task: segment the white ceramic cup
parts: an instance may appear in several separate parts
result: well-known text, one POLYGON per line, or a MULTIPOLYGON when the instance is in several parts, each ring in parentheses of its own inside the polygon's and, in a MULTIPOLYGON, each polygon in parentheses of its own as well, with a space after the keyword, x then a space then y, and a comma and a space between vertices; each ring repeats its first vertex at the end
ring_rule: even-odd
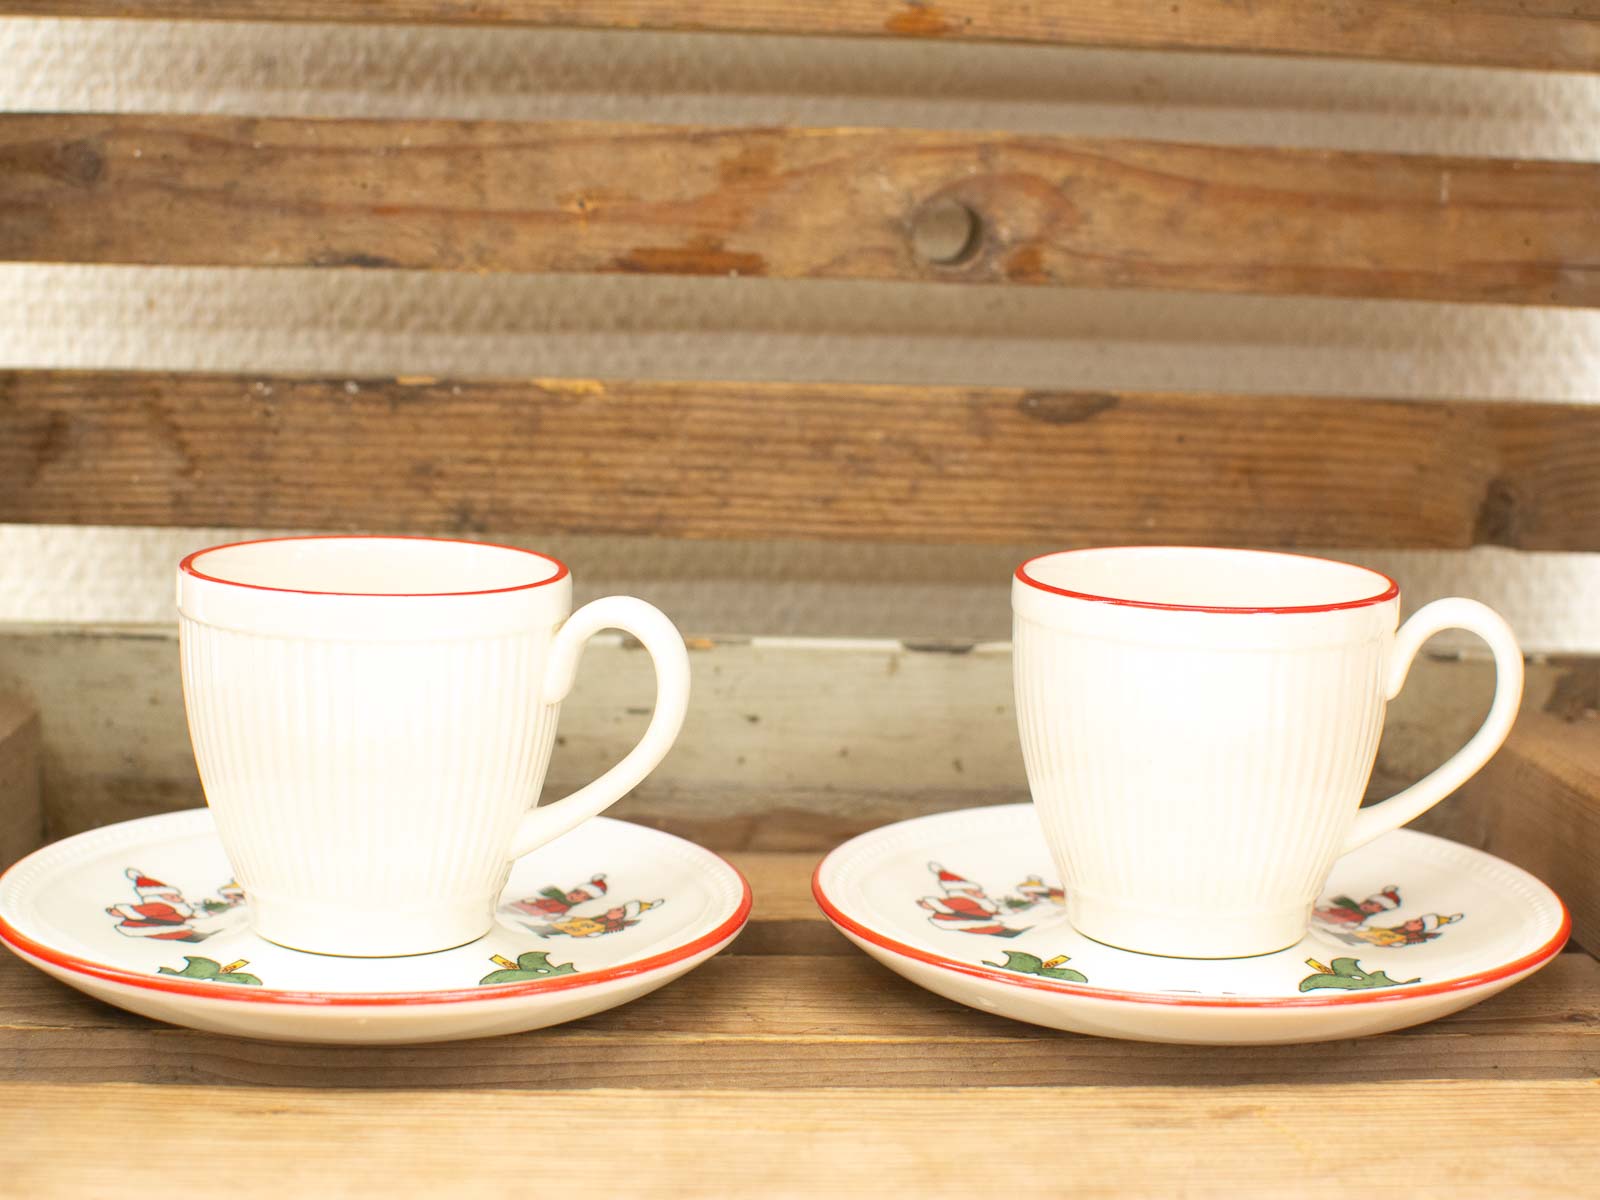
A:
POLYGON ((686 715, 690 674, 683 640, 664 614, 639 599, 609 596, 572 612, 568 568, 550 557, 519 549, 445 539, 332 536, 251 541, 197 551, 180 563, 177 586, 185 705, 201 779, 226 852, 248 897, 252 924, 262 937, 290 948, 339 955, 388 956, 432 952, 473 941, 487 932, 511 862, 604 810, 638 784, 668 752, 686 715), (564 799, 535 808, 552 750, 560 703, 570 691, 583 646, 597 631, 615 628, 636 636, 656 666, 657 704, 642 739, 615 767, 564 799))
POLYGON ((1292 946, 1308 929, 1311 906, 1338 857, 1417 817, 1475 774, 1504 741, 1519 709, 1524 661, 1507 622, 1476 601, 1454 598, 1428 603, 1398 630, 1399 587, 1379 572, 1334 561, 1287 554, 1206 548, 1130 547, 1068 551, 1034 558, 1018 568, 1013 584, 1015 696, 1026 768, 1036 808, 1067 893, 1067 917, 1081 933, 1110 945, 1147 953, 1205 959, 1257 955, 1292 946), (1467 744, 1433 773, 1380 804, 1359 808, 1376 756, 1387 701, 1399 693, 1418 648, 1433 634, 1452 627, 1469 630, 1489 643, 1498 672, 1489 716, 1467 744))

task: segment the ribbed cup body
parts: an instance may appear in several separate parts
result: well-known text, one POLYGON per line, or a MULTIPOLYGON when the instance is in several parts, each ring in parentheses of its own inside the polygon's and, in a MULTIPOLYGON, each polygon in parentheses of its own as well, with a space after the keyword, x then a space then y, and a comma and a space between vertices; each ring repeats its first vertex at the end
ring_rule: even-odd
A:
POLYGON ((483 933, 509 866, 506 851, 519 820, 537 797, 550 756, 558 709, 538 701, 550 632, 424 642, 358 641, 267 636, 208 626, 184 616, 181 623, 182 667, 189 723, 201 778, 223 842, 263 936, 303 949, 341 952, 356 944, 367 954, 404 952, 420 943, 472 940, 483 933))
POLYGON ((269 539, 198 551, 179 566, 177 590, 185 703, 199 774, 224 847, 248 899, 251 924, 262 937, 295 949, 341 955, 382 956, 431 952, 470 942, 488 932, 521 822, 537 800, 552 748, 558 705, 546 703, 546 667, 557 632, 570 613, 571 583, 562 564, 529 551, 436 539, 330 537, 269 539))
POLYGON ((1025 765, 1041 822, 1068 895, 1069 918, 1087 936, 1129 949, 1185 957, 1227 957, 1272 952, 1297 941, 1353 821, 1373 766, 1385 711, 1385 668, 1398 614, 1396 600, 1340 611, 1308 613, 1217 613, 1136 608, 1046 595, 1019 582, 1014 593, 1015 693, 1025 765))

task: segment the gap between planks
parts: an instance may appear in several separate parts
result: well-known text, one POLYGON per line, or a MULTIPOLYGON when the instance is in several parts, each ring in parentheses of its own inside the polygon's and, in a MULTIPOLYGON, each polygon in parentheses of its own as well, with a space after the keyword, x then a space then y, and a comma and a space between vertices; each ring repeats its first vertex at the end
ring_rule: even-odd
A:
POLYGON ((1181 8, 1167 0, 1075 0, 1071 3, 1019 4, 995 0, 796 0, 762 3, 745 0, 609 0, 604 4, 575 4, 570 0, 506 0, 488 5, 469 0, 15 0, 4 7, 8 13, 77 17, 275 21, 393 22, 763 34, 834 35, 923 40, 1016 42, 1046 45, 1248 52, 1575 71, 1600 69, 1600 11, 1591 0, 1509 6, 1498 0, 1347 0, 1327 7, 1288 0, 1184 0, 1181 8))

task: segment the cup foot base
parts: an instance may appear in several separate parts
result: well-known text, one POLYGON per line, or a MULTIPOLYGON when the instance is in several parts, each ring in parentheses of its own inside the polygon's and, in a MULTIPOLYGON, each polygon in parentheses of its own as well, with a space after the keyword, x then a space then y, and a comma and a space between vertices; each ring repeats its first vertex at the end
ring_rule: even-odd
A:
POLYGON ((334 957, 367 958, 407 957, 438 953, 472 943, 485 936, 494 925, 492 902, 442 908, 422 913, 398 914, 392 910, 356 911, 335 902, 315 903, 296 900, 266 899, 249 894, 250 924, 256 935, 285 949, 334 957))
POLYGON ((1114 900, 1068 891, 1066 916, 1074 928, 1086 937, 1117 949, 1155 956, 1189 959, 1226 959, 1254 957, 1275 953, 1293 946, 1303 938, 1309 926, 1310 904, 1289 909, 1241 914, 1198 911, 1180 914, 1155 910, 1114 900))
POLYGON ((338 949, 320 949, 310 945, 299 945, 274 937, 256 928, 255 933, 264 940, 283 949, 326 957, 372 959, 381 959, 407 957, 419 957, 441 953, 468 945, 480 940, 488 934, 488 930, 460 942, 435 948, 374 953, 366 950, 338 949))

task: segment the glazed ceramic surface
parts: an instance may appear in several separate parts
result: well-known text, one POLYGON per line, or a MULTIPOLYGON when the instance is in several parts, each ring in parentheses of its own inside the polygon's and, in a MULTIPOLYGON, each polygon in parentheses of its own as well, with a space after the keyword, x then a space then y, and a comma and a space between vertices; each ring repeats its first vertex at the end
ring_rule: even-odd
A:
POLYGON ((602 811, 639 783, 670 749, 686 713, 690 672, 682 640, 665 616, 641 600, 611 596, 569 615, 572 581, 556 559, 513 548, 439 539, 335 536, 259 540, 200 551, 184 560, 178 575, 183 684, 190 728, 206 796, 262 937, 303 950, 367 956, 425 953, 469 942, 485 933, 511 861, 602 811), (534 809, 552 750, 558 714, 587 638, 610 627, 635 635, 656 664, 657 707, 641 742, 611 770, 573 795, 534 809))
POLYGON ((1073 929, 1033 805, 1012 805, 952 812, 891 825, 848 841, 824 858, 813 877, 815 898, 831 921, 863 950, 922 987, 971 1007, 1057 1029, 1137 1040, 1225 1044, 1309 1042, 1374 1034, 1425 1022, 1474 1004, 1527 976, 1557 954, 1568 936, 1568 916, 1556 894, 1532 876, 1490 855, 1411 830, 1394 831, 1340 859, 1316 905, 1311 929, 1295 946, 1270 955, 1230 960, 1201 960, 1137 954, 1092 941, 1073 929))
MULTIPOLYGON (((246 915, 250 901, 237 885, 207 809, 138 819, 79 835, 39 850, 0 876, 0 936, 17 955, 80 991, 143 1015, 208 1031, 277 1040, 341 1043, 424 1042, 512 1033, 570 1021, 622 1004, 668 983, 726 946, 747 921, 751 900, 747 883, 725 860, 678 837, 599 817, 515 863, 487 935, 467 946, 417 957, 369 959, 324 956, 284 949, 252 933, 246 915)), ((381 920, 405 922, 400 910, 381 920)))
POLYGON ((1312 906, 1336 858, 1417 817, 1475 773, 1505 740, 1520 701, 1524 664, 1509 626, 1481 603, 1446 599, 1423 607, 1397 632, 1398 588, 1383 574, 1334 561, 1286 554, 1197 548, 1136 547, 1061 552, 1023 563, 1013 583, 1015 691, 1022 745, 1030 786, 1057 869, 1068 889, 1068 917, 1089 936, 1130 949, 1168 955, 1225 957, 1272 952, 1294 943, 1307 929, 1312 906), (1494 704, 1478 735, 1435 772, 1382 805, 1358 809, 1374 762, 1387 701, 1400 691, 1414 655, 1428 637, 1452 627, 1482 635, 1494 652, 1498 674, 1494 704))

